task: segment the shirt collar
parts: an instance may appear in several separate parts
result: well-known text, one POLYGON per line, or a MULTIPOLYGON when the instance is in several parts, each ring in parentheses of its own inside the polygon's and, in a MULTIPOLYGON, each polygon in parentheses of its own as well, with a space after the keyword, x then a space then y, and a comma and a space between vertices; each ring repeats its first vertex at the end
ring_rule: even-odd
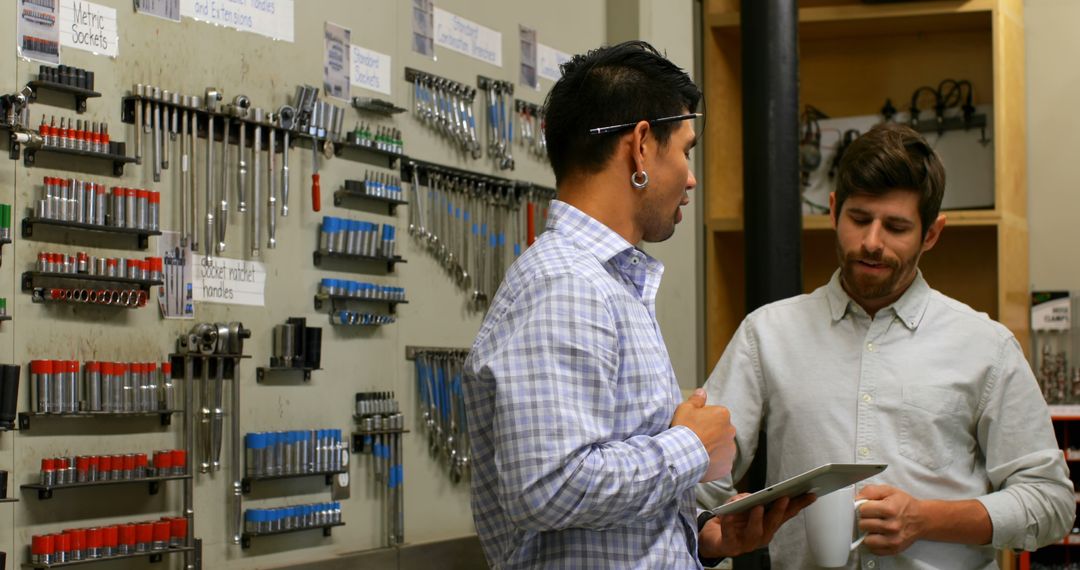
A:
MULTIPOLYGON (((881 310, 890 311, 910 330, 914 330, 918 327, 925 312, 930 296, 930 288, 922 275, 921 270, 917 270, 915 278, 903 295, 892 304, 881 310)), ((826 293, 830 308, 831 317, 834 322, 841 320, 852 306, 857 306, 844 289, 840 281, 840 270, 838 269, 833 275, 827 287, 826 293)))
POLYGON ((590 252, 598 258, 601 262, 606 263, 620 253, 635 249, 633 245, 613 230, 570 204, 554 199, 550 204, 547 224, 547 228, 565 234, 583 249, 590 252))

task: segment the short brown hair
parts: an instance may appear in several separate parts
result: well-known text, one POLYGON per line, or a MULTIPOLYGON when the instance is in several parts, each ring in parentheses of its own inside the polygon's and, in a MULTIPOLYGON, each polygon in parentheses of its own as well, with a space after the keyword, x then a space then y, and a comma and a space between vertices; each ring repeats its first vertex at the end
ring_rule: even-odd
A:
POLYGON ((920 193, 919 210, 923 237, 938 217, 945 189, 945 171, 940 159, 928 142, 915 130, 905 125, 889 122, 877 125, 859 137, 846 149, 839 165, 835 193, 836 216, 838 217, 847 198, 858 193, 881 195, 893 190, 904 189, 920 193))

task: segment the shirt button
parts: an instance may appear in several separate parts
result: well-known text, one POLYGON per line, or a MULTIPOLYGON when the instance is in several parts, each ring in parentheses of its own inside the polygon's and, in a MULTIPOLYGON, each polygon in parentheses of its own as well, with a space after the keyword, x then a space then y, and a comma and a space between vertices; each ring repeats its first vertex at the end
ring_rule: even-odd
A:
POLYGON ((874 344, 872 342, 867 344, 867 350, 870 352, 874 352, 875 348, 874 344))
POLYGON ((639 259, 636 257, 632 257, 631 260, 631 264, 636 265, 639 263, 639 259))
POLYGON ((872 403, 873 399, 871 395, 867 393, 864 393, 862 397, 863 401, 867 403, 872 403))
POLYGON ((867 447, 860 447, 858 451, 860 455, 860 456, 865 457, 869 455, 871 450, 867 447))
POLYGON ((872 569, 876 567, 876 562, 873 560, 871 560, 866 563, 867 568, 871 568, 872 569))

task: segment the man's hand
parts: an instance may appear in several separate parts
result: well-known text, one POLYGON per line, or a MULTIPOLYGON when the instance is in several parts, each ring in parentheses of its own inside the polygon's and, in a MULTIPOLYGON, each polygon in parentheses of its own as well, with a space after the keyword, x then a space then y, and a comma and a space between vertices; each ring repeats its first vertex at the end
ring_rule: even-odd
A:
POLYGON ((863 544, 875 555, 884 556, 895 555, 901 553, 922 537, 926 527, 922 513, 922 502, 901 490, 885 485, 867 485, 856 494, 856 499, 869 499, 859 510, 859 530, 868 534, 863 544))
MULTIPOLYGON (((715 516, 706 523, 699 536, 699 553, 704 558, 728 557, 735 556, 761 548, 769 543, 778 529, 785 523, 814 501, 814 495, 803 495, 794 499, 783 497, 770 504, 767 512, 764 506, 757 506, 741 513, 715 516)), ((734 497, 732 501, 738 500, 748 495, 744 493, 734 497)))
MULTIPOLYGON (((731 424, 729 411, 722 406, 706 405, 706 392, 699 388, 683 403, 677 407, 670 426, 686 426, 698 436, 710 458, 710 466, 722 466, 723 475, 730 471, 736 450, 735 441, 735 427, 731 424)), ((715 473, 717 469, 710 467, 707 473, 715 473)))

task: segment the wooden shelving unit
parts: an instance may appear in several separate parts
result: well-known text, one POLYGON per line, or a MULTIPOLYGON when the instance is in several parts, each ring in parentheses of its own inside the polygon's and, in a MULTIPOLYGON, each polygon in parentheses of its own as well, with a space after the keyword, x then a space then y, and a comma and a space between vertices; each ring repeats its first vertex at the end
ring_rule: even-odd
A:
MULTIPOLYGON (((945 211, 949 219, 941 242, 922 259, 921 267, 931 286, 1002 322, 1015 333, 1023 346, 1028 346, 1028 228, 1027 224, 1023 5, 1021 0, 941 0, 867 5, 858 0, 799 0, 800 103, 813 105, 834 117, 878 114, 886 98, 905 111, 914 89, 946 78, 969 79, 974 86, 975 104, 993 104, 994 209, 945 211)), ((705 0, 704 90, 709 117, 704 130, 705 153, 707 369, 714 366, 745 314, 743 210, 741 62, 739 0, 705 0)), ((807 293, 826 283, 837 266, 834 233, 827 215, 803 216, 803 282, 807 293)))

